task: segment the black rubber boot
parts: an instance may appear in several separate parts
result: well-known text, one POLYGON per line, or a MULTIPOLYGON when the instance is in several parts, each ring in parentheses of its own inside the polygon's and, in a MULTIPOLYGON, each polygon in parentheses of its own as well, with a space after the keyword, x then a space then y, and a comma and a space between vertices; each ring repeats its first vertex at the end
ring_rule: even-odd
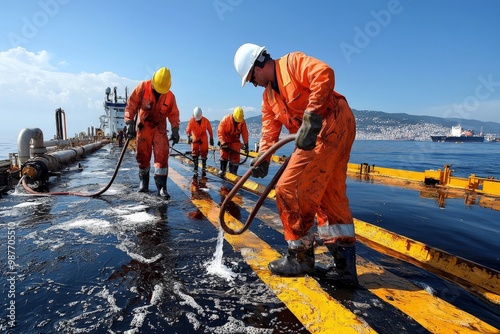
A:
POLYGON ((207 159, 206 158, 202 158, 202 176, 206 176, 206 163, 207 159))
POLYGON ((312 246, 308 248, 288 249, 288 254, 282 258, 271 262, 268 265, 269 270, 276 275, 289 277, 298 276, 302 276, 306 274, 310 274, 314 273, 315 267, 314 253, 314 249, 312 246))
POLYGON ((167 175, 154 175, 154 178, 155 182, 158 192, 158 196, 159 196, 163 197, 168 200, 170 199, 170 196, 167 191, 167 175))
POLYGON ((229 166, 229 172, 235 175, 237 175, 237 173, 239 165, 237 164, 230 163, 229 166))
POLYGON ((226 160, 220 160, 220 171, 218 172, 218 176, 224 179, 227 168, 228 162, 227 160, 226 160))
POLYGON ((333 264, 325 274, 325 278, 336 281, 341 284, 350 287, 356 287, 358 284, 356 265, 356 260, 355 245, 340 245, 336 243, 325 244, 325 245, 333 257, 333 264))
POLYGON ((149 192, 149 168, 147 169, 139 169, 139 178, 140 180, 138 192, 149 192))
POLYGON ((198 174, 198 157, 193 156, 192 158, 193 158, 194 169, 194 173, 197 174, 198 174))

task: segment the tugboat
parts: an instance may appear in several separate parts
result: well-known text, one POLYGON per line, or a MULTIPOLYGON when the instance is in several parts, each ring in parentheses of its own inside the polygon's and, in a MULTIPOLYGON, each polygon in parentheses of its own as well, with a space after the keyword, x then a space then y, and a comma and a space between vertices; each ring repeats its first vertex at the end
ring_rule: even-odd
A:
POLYGON ((465 130, 459 125, 455 126, 452 126, 451 135, 449 136, 431 136, 432 142, 453 142, 457 143, 474 142, 484 142, 484 136, 481 131, 480 135, 475 135, 473 130, 467 129, 469 130, 465 130))

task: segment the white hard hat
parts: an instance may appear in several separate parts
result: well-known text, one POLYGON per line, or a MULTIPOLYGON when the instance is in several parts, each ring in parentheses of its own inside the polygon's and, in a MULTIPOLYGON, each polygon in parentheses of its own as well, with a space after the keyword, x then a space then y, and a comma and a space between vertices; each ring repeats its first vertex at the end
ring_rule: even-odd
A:
POLYGON ((201 120, 202 116, 202 109, 198 107, 195 107, 193 111, 193 115, 196 121, 197 121, 201 120))
POLYGON ((242 88, 248 80, 248 76, 255 62, 265 49, 265 46, 259 46, 255 44, 249 43, 245 43, 239 47, 235 54, 234 59, 234 65, 236 70, 242 79, 242 88))

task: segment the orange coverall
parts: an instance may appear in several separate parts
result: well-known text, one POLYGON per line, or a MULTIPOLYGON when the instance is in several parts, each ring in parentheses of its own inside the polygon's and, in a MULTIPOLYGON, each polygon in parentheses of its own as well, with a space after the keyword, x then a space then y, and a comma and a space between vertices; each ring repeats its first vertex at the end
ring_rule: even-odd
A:
POLYGON ((151 159, 152 151, 154 151, 154 175, 168 175, 168 167, 169 143, 167 133, 167 123, 166 119, 168 118, 172 128, 179 127, 180 120, 179 113, 174 94, 170 90, 165 94, 160 95, 157 101, 151 86, 151 79, 140 83, 132 92, 128 100, 124 115, 124 121, 133 120, 135 116, 138 112, 138 118, 136 122, 136 127, 137 133, 136 137, 137 149, 136 159, 140 169, 149 168, 151 159))
POLYGON ((208 154, 208 149, 209 143, 207 135, 207 130, 211 139, 213 136, 213 130, 209 120, 202 116, 201 121, 196 121, 195 117, 191 117, 187 124, 186 133, 187 135, 192 137, 192 156, 195 157, 201 156, 202 159, 206 159, 208 154))
POLYGON ((244 143, 248 143, 249 138, 248 129, 245 120, 239 123, 236 123, 233 118, 232 114, 225 116, 220 122, 218 128, 218 139, 221 144, 222 145, 226 143, 230 149, 229 151, 223 150, 220 151, 220 160, 225 160, 231 163, 236 164, 240 164, 240 151, 241 147, 240 136, 242 137, 244 143))
POLYGON ((354 226, 346 192, 346 173, 356 129, 354 116, 344 96, 334 91, 334 71, 326 63, 299 52, 292 52, 275 61, 278 92, 274 90, 271 83, 264 89, 262 105, 262 136, 260 142, 260 151, 264 152, 277 142, 283 125, 293 134, 297 132, 302 122, 304 111, 309 111, 321 115, 323 119, 321 130, 318 135, 315 148, 310 151, 297 149, 292 153, 287 167, 276 185, 276 198, 277 208, 284 227, 284 236, 287 241, 301 240, 307 245, 310 241, 310 229, 314 224, 316 213, 318 222, 318 233, 325 242, 344 241, 350 243, 355 241, 354 226))

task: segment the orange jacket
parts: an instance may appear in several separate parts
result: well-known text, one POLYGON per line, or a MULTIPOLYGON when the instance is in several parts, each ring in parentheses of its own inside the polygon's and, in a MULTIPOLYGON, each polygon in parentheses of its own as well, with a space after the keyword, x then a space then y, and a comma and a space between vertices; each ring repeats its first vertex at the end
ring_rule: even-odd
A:
POLYGON ((234 122, 232 114, 223 117, 219 124, 218 129, 218 139, 221 144, 227 143, 238 142, 240 141, 240 134, 244 143, 247 144, 249 139, 248 129, 245 120, 239 123, 234 122))
POLYGON ((332 68, 322 61, 308 56, 301 52, 292 52, 275 61, 277 81, 279 89, 279 95, 274 91, 271 83, 264 89, 262 105, 262 136, 260 142, 260 151, 264 152, 278 141, 283 124, 292 135, 297 132, 302 122, 304 111, 309 111, 322 115, 324 120, 327 114, 335 111, 338 99, 346 99, 342 95, 334 91, 334 73, 332 68))
POLYGON ((192 137, 192 142, 196 142, 201 139, 206 141, 207 135, 207 130, 211 139, 213 139, 213 130, 209 120, 202 116, 201 121, 196 121, 195 117, 191 117, 187 124, 186 133, 187 135, 192 137))
POLYGON ((179 127, 180 120, 179 117, 179 113, 174 94, 170 90, 165 94, 160 95, 157 102, 151 86, 151 79, 140 83, 132 92, 128 100, 124 115, 124 121, 133 120, 138 111, 138 117, 137 124, 141 123, 146 126, 153 128, 158 127, 161 129, 166 129, 166 119, 168 118, 172 128, 179 127))

